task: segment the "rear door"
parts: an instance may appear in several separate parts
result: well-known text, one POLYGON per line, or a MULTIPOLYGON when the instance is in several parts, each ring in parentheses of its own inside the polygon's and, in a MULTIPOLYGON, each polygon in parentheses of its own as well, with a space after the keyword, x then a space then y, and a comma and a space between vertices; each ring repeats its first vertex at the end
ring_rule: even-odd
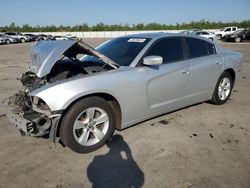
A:
POLYGON ((188 53, 188 56, 191 61, 191 72, 190 76, 189 95, 189 102, 192 103, 195 101, 200 101, 210 96, 213 91, 219 77, 223 69, 222 59, 216 52, 215 46, 211 43, 200 39, 188 37, 186 39, 186 45, 188 53))

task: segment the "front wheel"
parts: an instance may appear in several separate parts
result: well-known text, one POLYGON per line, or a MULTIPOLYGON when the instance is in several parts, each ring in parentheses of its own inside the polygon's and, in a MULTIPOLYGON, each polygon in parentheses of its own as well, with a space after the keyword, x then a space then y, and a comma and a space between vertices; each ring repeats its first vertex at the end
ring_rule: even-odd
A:
POLYGON ((231 77, 229 73, 227 72, 223 72, 218 80, 217 85, 216 83, 216 88, 215 88, 211 102, 217 105, 220 105, 226 103, 229 98, 230 97, 233 86, 233 82, 231 77))
POLYGON ((10 44, 11 42, 8 38, 5 42, 6 44, 10 44))
POLYGON ((115 115, 113 109, 108 102, 103 99, 99 97, 90 97, 81 100, 74 104, 65 115, 62 120, 61 124, 60 133, 60 137, 63 143, 72 150, 78 153, 87 153, 96 150, 104 145, 112 136, 114 132, 115 128, 115 115))
POLYGON ((222 39, 222 35, 220 34, 215 36, 218 38, 216 39, 221 40, 222 39))

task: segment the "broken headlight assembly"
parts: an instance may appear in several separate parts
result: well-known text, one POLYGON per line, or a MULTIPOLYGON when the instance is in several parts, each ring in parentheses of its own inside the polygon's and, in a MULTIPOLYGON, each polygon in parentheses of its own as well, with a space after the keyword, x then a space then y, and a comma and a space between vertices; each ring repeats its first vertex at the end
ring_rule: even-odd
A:
POLYGON ((45 101, 40 98, 36 96, 33 96, 32 99, 32 106, 33 110, 37 111, 38 112, 43 113, 47 115, 51 114, 50 113, 50 109, 48 105, 47 105, 45 101))

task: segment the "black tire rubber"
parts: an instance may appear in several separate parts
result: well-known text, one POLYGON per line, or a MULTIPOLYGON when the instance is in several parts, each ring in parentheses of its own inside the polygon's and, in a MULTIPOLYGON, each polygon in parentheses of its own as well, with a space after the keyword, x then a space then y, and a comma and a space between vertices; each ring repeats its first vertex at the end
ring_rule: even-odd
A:
POLYGON ((215 88, 214 91, 211 101, 213 104, 217 105, 221 105, 227 102, 227 101, 230 97, 231 93, 233 89, 234 84, 230 74, 227 72, 223 72, 219 78, 218 80, 215 88), (219 97, 218 92, 219 85, 222 79, 227 77, 230 81, 230 83, 231 87, 230 92, 228 96, 225 100, 221 100, 219 97))
POLYGON ((213 41, 213 38, 209 37, 211 38, 207 38, 213 41))
POLYGON ((61 122, 60 131, 60 138, 64 145, 68 147, 75 152, 80 153, 88 153, 96 150, 103 146, 112 136, 114 132, 115 128, 115 114, 110 104, 102 98, 93 96, 95 97, 91 97, 85 98, 75 103, 66 113, 63 118, 61 122), (107 114, 109 118, 109 127, 107 132, 103 139, 99 142, 94 145, 90 146, 84 146, 78 143, 75 139, 73 133, 73 127, 75 119, 77 118, 79 114, 89 107, 98 107, 104 110, 107 114))

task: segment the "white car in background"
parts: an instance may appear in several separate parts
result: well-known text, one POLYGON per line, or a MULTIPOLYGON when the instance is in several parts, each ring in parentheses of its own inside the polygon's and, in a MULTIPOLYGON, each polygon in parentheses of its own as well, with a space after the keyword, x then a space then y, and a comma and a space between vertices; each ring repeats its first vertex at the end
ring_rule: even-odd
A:
POLYGON ((196 35, 207 38, 208 39, 212 40, 212 41, 216 39, 216 35, 213 33, 206 31, 196 31, 190 34, 195 35, 196 35))
POLYGON ((68 37, 62 36, 54 36, 54 39, 57 40, 68 40, 68 37))
POLYGON ((77 37, 71 36, 72 35, 69 35, 65 36, 54 36, 54 39, 57 40, 78 40, 77 37))
POLYGON ((231 27, 227 27, 223 28, 218 31, 215 32, 215 34, 218 40, 222 39, 227 35, 231 34, 237 31, 238 29, 238 28, 233 26, 231 27))
POLYGON ((0 41, 1 39, 0 44, 5 44, 18 43, 19 41, 19 39, 11 37, 5 34, 0 33, 0 41))

